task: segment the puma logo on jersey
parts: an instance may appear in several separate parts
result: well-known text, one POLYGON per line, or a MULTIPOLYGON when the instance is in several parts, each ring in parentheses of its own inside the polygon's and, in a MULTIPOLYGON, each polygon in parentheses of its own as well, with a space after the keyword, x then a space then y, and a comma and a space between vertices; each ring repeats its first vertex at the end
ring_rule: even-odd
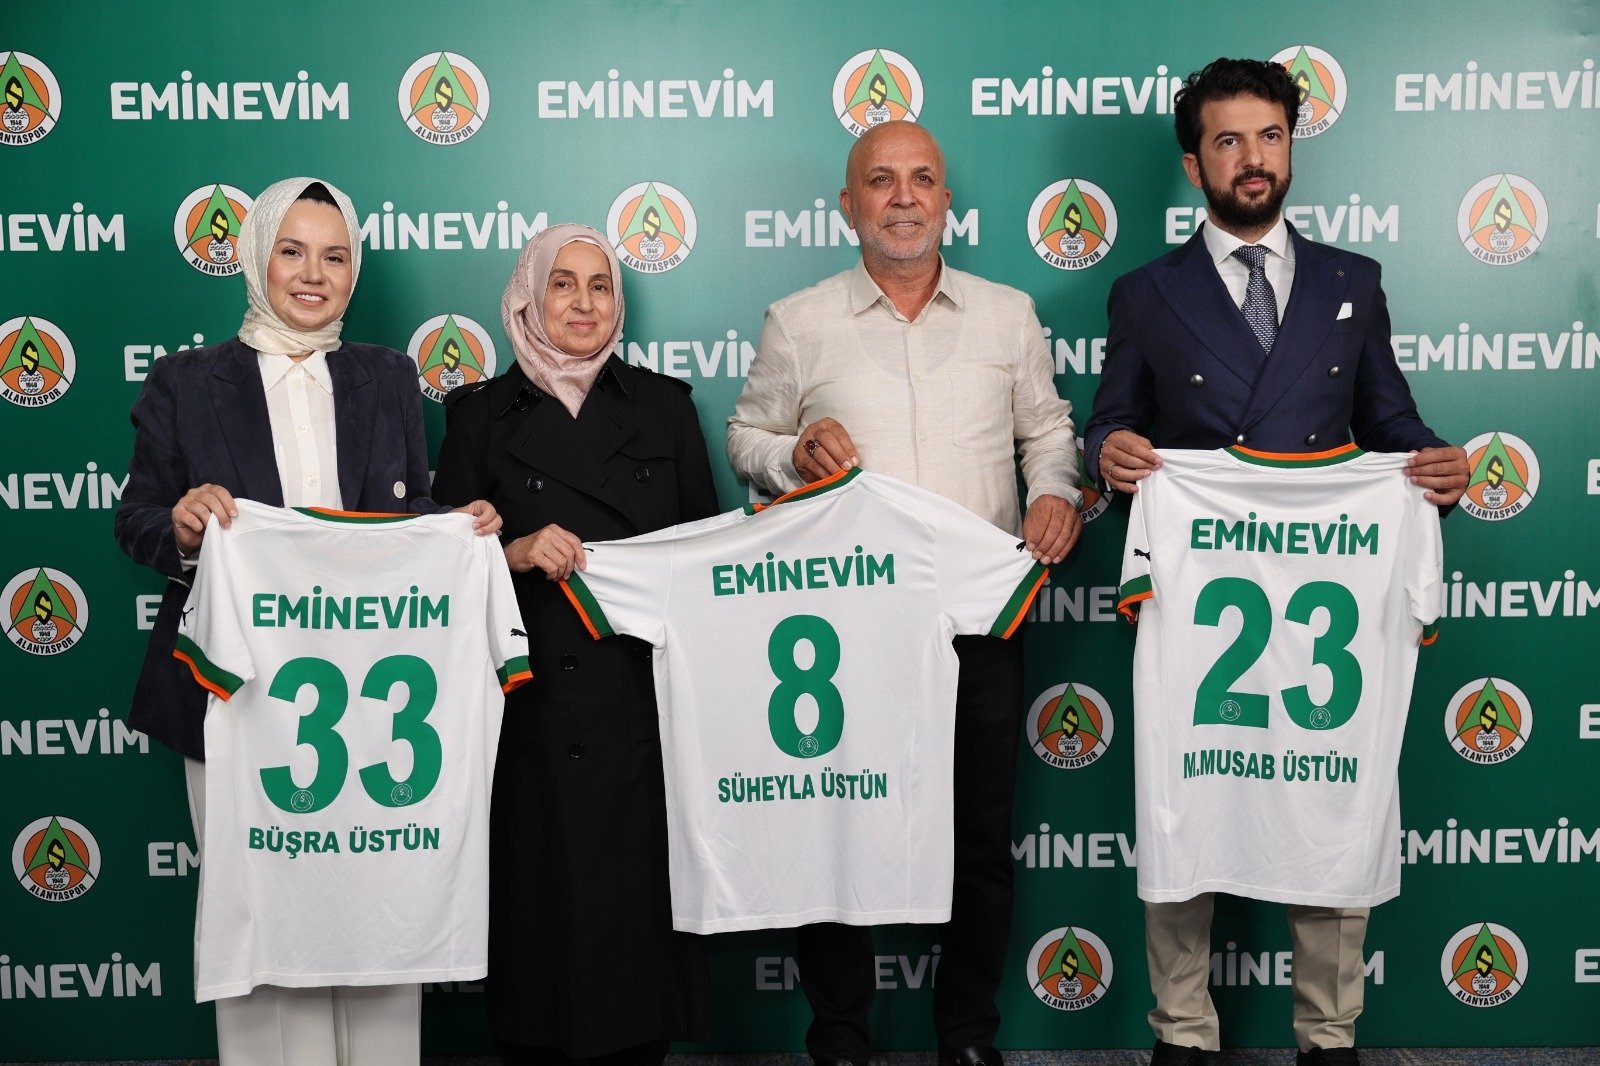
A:
POLYGON ((513 637, 521 637, 527 640, 527 633, 517 628, 512 627, 510 632, 513 637))
POLYGON ((1133 549, 1133 554, 1138 557, 1141 557, 1148 560, 1152 557, 1149 552, 1137 549, 1133 549))

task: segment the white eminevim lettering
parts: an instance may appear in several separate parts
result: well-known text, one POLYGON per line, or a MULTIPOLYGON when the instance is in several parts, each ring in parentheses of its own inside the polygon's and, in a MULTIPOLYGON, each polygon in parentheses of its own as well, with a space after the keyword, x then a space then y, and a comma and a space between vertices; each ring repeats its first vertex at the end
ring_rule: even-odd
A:
POLYGON ((1432 72, 1412 72, 1397 74, 1395 78, 1394 111, 1415 112, 1440 110, 1459 111, 1592 109, 1600 106, 1600 95, 1596 91, 1596 64, 1594 58, 1584 59, 1581 70, 1480 71, 1478 61, 1468 61, 1465 70, 1442 75, 1432 72))
POLYGON ((0 476, 0 504, 13 510, 92 509, 113 509, 117 506, 128 483, 128 475, 117 476, 99 471, 98 464, 89 461, 84 471, 67 475, 59 472, 15 473, 0 476))
MULTIPOLYGON (((846 216, 836 208, 829 208, 825 199, 819 197, 814 200, 812 208, 791 213, 780 210, 755 209, 745 212, 744 242, 746 247, 754 248, 858 246, 858 239, 846 216)), ((970 208, 960 215, 948 209, 941 243, 948 248, 961 239, 970 247, 980 244, 980 220, 978 208, 970 208)))
POLYGON ((1121 619, 1115 608, 1118 586, 1099 586, 1070 588, 1048 584, 1040 592, 1028 613, 1029 620, 1037 622, 1061 622, 1069 619, 1075 622, 1114 622, 1121 619))
POLYGON ((129 749, 148 754, 149 738, 120 719, 111 719, 108 708, 99 708, 96 718, 83 721, 72 719, 47 719, 0 721, 0 756, 21 755, 120 754, 129 749))
POLYGON ((735 78, 733 68, 724 68, 721 80, 666 79, 637 81, 622 79, 618 68, 611 68, 606 80, 587 83, 548 80, 537 83, 538 117, 542 119, 579 118, 745 118, 755 115, 770 118, 774 113, 774 82, 770 79, 755 83, 735 78))
POLYGON ((1593 370, 1600 365, 1600 333, 1586 330, 1583 321, 1574 321, 1569 329, 1554 331, 1533 331, 1492 334, 1473 332, 1469 323, 1461 322, 1455 332, 1432 336, 1424 334, 1393 334, 1390 342, 1398 364, 1403 371, 1445 370, 1450 371, 1510 370, 1519 371, 1593 370))
POLYGON ((104 246, 116 251, 125 251, 125 216, 119 213, 107 219, 86 211, 83 202, 74 202, 71 214, 12 214, 0 216, 0 251, 29 252, 44 250, 55 252, 67 251, 88 252, 98 251, 104 246))
POLYGON ((235 120, 239 121, 286 120, 319 121, 329 116, 346 121, 349 116, 349 83, 340 81, 331 87, 310 80, 309 71, 299 70, 294 82, 196 82, 191 71, 184 70, 179 81, 159 85, 147 82, 110 82, 110 107, 112 120, 152 120, 160 117, 175 121, 235 120))
POLYGON ((673 341, 625 342, 626 361, 632 365, 645 367, 668 376, 684 379, 737 378, 747 377, 757 350, 755 345, 740 338, 736 330, 728 329, 724 338, 707 343, 699 340, 673 341))
POLYGON ((0 954, 0 1000, 36 998, 40 999, 91 998, 130 998, 139 996, 142 989, 147 996, 158 997, 162 995, 161 964, 155 961, 142 968, 134 963, 124 961, 120 952, 112 952, 109 962, 90 964, 81 963, 31 964, 13 963, 9 954, 0 954))
POLYGON ((1008 77, 984 77, 971 79, 970 87, 970 111, 973 116, 1004 116, 1016 113, 1038 116, 1147 114, 1162 115, 1171 114, 1173 98, 1183 83, 1183 79, 1169 75, 1169 66, 1160 64, 1153 74, 1139 77, 1119 76, 1057 76, 1053 66, 1043 66, 1038 75, 1015 79, 1008 77))
POLYGON ((381 212, 368 215, 361 221, 360 236, 365 247, 376 250, 442 250, 487 249, 516 250, 549 225, 548 214, 542 211, 530 218, 519 212, 510 212, 508 201, 500 200, 495 210, 486 212, 441 212, 412 214, 396 212, 394 202, 384 201, 381 212))

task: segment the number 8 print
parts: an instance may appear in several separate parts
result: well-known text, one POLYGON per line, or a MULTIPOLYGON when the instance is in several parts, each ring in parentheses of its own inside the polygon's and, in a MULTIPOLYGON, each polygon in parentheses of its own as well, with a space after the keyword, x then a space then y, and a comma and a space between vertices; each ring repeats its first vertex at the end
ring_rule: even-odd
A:
POLYGON ((769 698, 768 719, 771 735, 778 748, 786 754, 813 759, 836 748, 842 735, 844 720, 843 697, 832 681, 842 659, 838 634, 827 620, 813 615, 794 615, 779 621, 770 635, 768 648, 769 664, 779 683, 769 698), (809 694, 817 705, 817 724, 811 733, 803 733, 798 725, 796 714, 798 699, 809 694), (807 668, 799 667, 795 654, 801 640, 808 641, 813 649, 813 663, 807 668))

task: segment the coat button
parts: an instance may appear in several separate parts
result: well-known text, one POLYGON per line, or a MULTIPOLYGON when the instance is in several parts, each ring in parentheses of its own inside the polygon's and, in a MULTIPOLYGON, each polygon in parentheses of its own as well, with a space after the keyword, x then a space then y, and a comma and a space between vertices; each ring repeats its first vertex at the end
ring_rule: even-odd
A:
POLYGON ((567 756, 571 759, 575 760, 584 758, 586 751, 586 746, 578 742, 572 742, 567 749, 567 756))
POLYGON ((640 483, 644 483, 650 481, 651 473, 649 467, 644 465, 640 465, 634 470, 633 475, 634 479, 640 483))
POLYGON ((578 661, 576 656, 570 653, 560 656, 559 663, 561 669, 569 671, 575 669, 578 661))
POLYGON ((1189 384, 1193 387, 1198 388, 1203 386, 1204 382, 1203 376, 1199 374, 1194 374, 1189 379, 1189 384))
POLYGON ((534 477, 529 477, 526 482, 526 487, 529 492, 538 492, 542 491, 544 484, 542 478, 534 477))
POLYGON ((1246 438, 1244 434, 1238 434, 1236 437, 1236 443, 1241 444, 1245 442, 1246 438))
POLYGON ((1313 433, 1306 437, 1305 442, 1307 446, 1315 445, 1317 441, 1317 434, 1313 433))
POLYGON ((1328 378, 1336 378, 1340 376, 1341 370, 1340 366, 1333 366, 1328 369, 1327 374, 1328 378))

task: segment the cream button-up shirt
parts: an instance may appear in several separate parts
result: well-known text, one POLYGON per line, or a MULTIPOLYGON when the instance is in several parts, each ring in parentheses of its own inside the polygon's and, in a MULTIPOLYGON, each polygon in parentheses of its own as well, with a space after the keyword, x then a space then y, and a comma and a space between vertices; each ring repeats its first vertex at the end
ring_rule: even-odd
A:
POLYGON ((317 351, 297 362, 286 357, 257 353, 267 403, 272 439, 285 506, 343 509, 336 462, 336 434, 332 376, 325 353, 317 351))
POLYGON ((735 471, 770 492, 786 492, 802 485, 791 458, 801 428, 830 415, 851 435, 865 469, 899 478, 945 497, 1004 530, 1021 533, 1015 462, 1019 456, 1029 503, 1041 495, 1058 495, 1076 506, 1081 500, 1075 437, 1070 405, 1055 390, 1052 362, 1031 299, 1021 292, 942 265, 937 292, 914 320, 905 319, 858 261, 855 267, 777 302, 768 309, 756 359, 729 423, 727 451, 735 471))

